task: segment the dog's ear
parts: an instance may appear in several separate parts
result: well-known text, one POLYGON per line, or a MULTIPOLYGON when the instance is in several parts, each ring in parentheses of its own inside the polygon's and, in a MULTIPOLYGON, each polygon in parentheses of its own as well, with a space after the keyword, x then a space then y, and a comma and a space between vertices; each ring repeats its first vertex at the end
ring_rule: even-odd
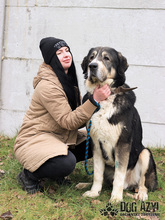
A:
POLYGON ((129 66, 127 62, 127 60, 119 51, 118 54, 120 62, 119 71, 120 74, 124 74, 127 69, 129 66))
POLYGON ((87 79, 87 75, 88 61, 88 56, 86 56, 85 58, 84 56, 83 63, 82 61, 81 66, 83 70, 84 78, 87 79))

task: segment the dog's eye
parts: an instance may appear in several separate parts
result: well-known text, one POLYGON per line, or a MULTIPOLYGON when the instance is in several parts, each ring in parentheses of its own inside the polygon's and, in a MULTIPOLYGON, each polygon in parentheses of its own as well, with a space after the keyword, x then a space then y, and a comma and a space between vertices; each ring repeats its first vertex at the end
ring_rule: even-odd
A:
POLYGON ((91 55, 90 58, 90 60, 93 60, 94 59, 94 55, 91 55))
POLYGON ((110 61, 110 59, 107 55, 106 57, 105 55, 104 60, 109 61, 110 61))

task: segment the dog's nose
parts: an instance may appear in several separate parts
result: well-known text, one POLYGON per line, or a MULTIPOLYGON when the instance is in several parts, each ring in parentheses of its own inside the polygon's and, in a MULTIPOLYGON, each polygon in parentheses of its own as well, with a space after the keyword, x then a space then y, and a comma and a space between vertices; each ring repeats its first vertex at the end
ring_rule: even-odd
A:
POLYGON ((94 70, 93 71, 97 69, 98 68, 98 64, 94 62, 94 63, 89 64, 89 65, 90 70, 94 70))

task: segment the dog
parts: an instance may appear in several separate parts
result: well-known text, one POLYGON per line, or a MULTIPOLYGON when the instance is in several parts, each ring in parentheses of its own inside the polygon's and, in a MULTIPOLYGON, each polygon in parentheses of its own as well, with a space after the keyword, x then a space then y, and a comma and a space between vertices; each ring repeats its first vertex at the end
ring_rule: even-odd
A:
POLYGON ((134 106, 136 99, 134 92, 132 90, 136 88, 130 88, 125 82, 125 72, 128 67, 127 59, 119 52, 112 48, 108 47, 95 47, 97 48, 92 48, 84 59, 81 65, 85 80, 85 85, 87 92, 83 98, 84 103, 93 93, 97 86, 102 86, 106 84, 110 85, 111 92, 110 96, 105 100, 100 102, 100 109, 91 116, 92 123, 90 132, 90 136, 94 145, 93 154, 93 159, 94 173, 93 184, 91 190, 84 193, 83 196, 88 197, 96 197, 100 194, 104 180, 108 181, 109 185, 113 187, 110 200, 112 202, 119 202, 123 200, 123 189, 138 189, 138 192, 136 193, 134 198, 144 201, 148 199, 148 190, 153 191, 157 189, 157 177, 156 166, 151 151, 143 146, 142 141, 142 129, 141 120, 137 110, 134 106))

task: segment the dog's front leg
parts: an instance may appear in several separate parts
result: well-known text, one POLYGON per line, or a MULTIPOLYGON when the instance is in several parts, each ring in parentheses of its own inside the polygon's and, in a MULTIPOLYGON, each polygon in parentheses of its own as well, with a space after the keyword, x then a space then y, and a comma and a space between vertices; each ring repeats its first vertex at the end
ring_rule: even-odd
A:
POLYGON ((98 148, 97 151, 95 148, 93 157, 94 169, 94 175, 93 184, 91 190, 84 193, 83 196, 86 197, 95 197, 99 196, 100 193, 102 188, 104 172, 105 168, 105 164, 102 157, 101 152, 98 152, 98 148))
POLYGON ((113 184, 113 188, 110 201, 113 202, 118 202, 122 201, 123 197, 123 193, 124 183, 126 175, 127 168, 129 159, 129 145, 127 144, 118 144, 120 145, 116 146, 115 153, 115 171, 113 184))

